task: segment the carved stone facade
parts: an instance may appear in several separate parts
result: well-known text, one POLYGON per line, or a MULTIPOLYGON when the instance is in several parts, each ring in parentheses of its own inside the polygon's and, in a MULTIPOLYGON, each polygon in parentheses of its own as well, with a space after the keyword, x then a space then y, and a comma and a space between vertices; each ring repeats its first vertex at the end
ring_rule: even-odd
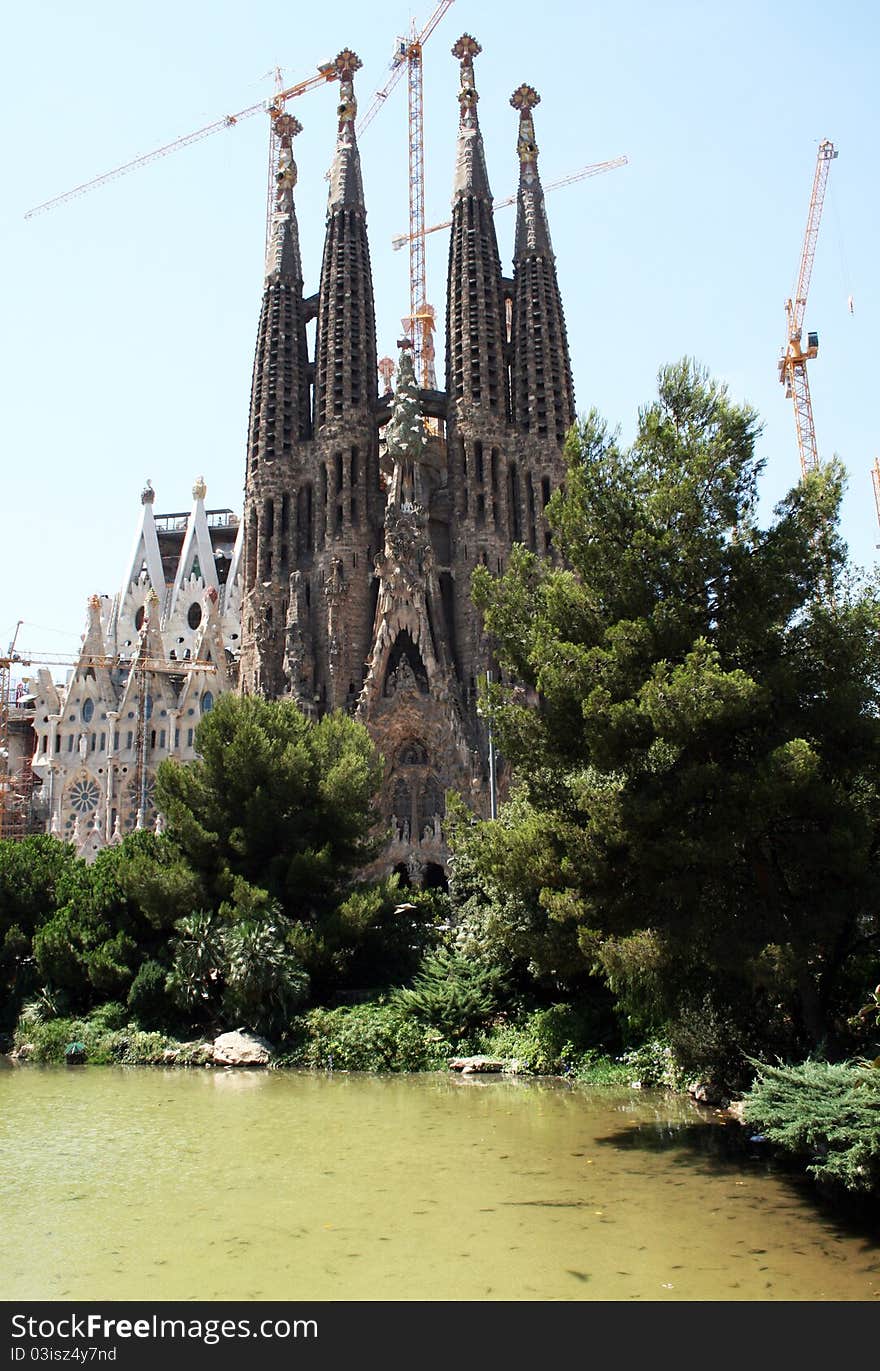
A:
POLYGON ((206 486, 201 478, 194 485, 191 512, 153 516, 154 493, 149 481, 141 497, 142 508, 132 556, 119 594, 90 597, 87 625, 78 661, 64 686, 59 686, 45 667, 28 680, 36 736, 32 766, 48 830, 74 845, 87 860, 137 827, 162 827, 153 803, 155 769, 163 758, 193 759, 195 727, 220 694, 235 687, 240 637, 240 561, 243 541, 240 520, 231 510, 206 510, 206 486))
POLYGON ((446 391, 419 390, 407 344, 403 343, 393 396, 388 394, 389 369, 383 368, 383 395, 377 395, 377 348, 365 204, 355 130, 354 75, 361 63, 349 49, 336 58, 340 92, 337 144, 331 172, 323 263, 317 297, 305 297, 293 192, 297 175, 291 146, 300 124, 286 115, 275 124, 281 146, 274 217, 254 367, 245 492, 240 689, 273 697, 290 696, 312 715, 343 707, 364 721, 387 762, 379 809, 391 839, 376 870, 401 869, 414 881, 441 881, 447 858, 442 829, 446 789, 455 789, 484 815, 489 809, 488 738, 477 708, 479 685, 493 659, 469 592, 472 572, 480 564, 501 572, 515 542, 545 554, 551 547, 544 507, 562 475, 562 443, 575 414, 564 318, 537 165, 533 111, 540 98, 530 86, 520 86, 510 101, 519 114, 520 189, 512 279, 502 275, 477 107, 474 65, 480 46, 465 33, 452 50, 462 73, 447 293, 446 391), (306 324, 317 319, 314 360, 307 353, 306 324))

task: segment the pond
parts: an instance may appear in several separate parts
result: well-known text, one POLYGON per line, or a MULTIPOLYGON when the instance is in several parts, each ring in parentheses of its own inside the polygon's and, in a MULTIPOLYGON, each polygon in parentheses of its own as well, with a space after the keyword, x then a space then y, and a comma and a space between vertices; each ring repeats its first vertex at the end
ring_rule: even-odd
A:
POLYGON ((880 1235, 821 1206, 811 1189, 775 1169, 761 1145, 731 1147, 736 1131, 682 1098, 662 1092, 573 1086, 554 1080, 161 1069, 10 1066, 0 1068, 0 1247, 4 1299, 697 1301, 702 1300, 871 1300, 880 1297, 880 1235))

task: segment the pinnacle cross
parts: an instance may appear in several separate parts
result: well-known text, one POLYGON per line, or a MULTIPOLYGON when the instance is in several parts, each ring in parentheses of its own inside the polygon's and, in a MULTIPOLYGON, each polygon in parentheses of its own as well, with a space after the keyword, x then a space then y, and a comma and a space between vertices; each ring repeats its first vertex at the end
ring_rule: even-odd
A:
POLYGON ((539 152, 535 139, 532 111, 542 98, 534 88, 524 83, 516 89, 510 99, 511 106, 519 111, 520 120, 517 150, 520 161, 524 168, 527 164, 536 169, 538 153, 539 152))
POLYGON ((357 104, 353 89, 353 75, 362 65, 361 59, 350 49, 346 48, 339 53, 335 59, 334 63, 340 82, 340 98, 337 110, 339 121, 339 134, 343 132, 346 124, 353 125, 357 111, 357 104))
POLYGON ((295 117, 284 112, 272 113, 273 130, 280 143, 278 166, 275 176, 276 186, 275 205, 276 211, 282 212, 290 209, 291 203, 290 197, 297 182, 297 168, 292 151, 292 139, 302 131, 302 125, 295 117))
POLYGON ((461 124, 465 126, 476 122, 476 105, 479 97, 475 87, 473 60, 482 50, 481 45, 470 35, 465 33, 457 41, 452 49, 452 55, 460 60, 460 77, 461 87, 459 97, 461 112, 461 124))

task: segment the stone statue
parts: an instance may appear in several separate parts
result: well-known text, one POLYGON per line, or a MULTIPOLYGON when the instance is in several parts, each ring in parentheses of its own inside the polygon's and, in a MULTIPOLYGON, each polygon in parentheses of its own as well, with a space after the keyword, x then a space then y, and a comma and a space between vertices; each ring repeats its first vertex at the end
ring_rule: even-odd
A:
POLYGON ((398 689, 405 690, 416 690, 416 680, 411 666, 407 657, 404 654, 401 658, 396 671, 396 685, 398 689))
POLYGON ((402 828, 402 840, 404 843, 408 843, 410 839, 410 822, 408 818, 404 818, 402 828))
POLYGON ((416 498, 415 471, 426 445, 426 434, 419 407, 418 386, 415 376, 411 347, 402 347, 400 355, 393 411, 385 431, 387 456, 394 462, 388 495, 388 505, 412 506, 416 498))

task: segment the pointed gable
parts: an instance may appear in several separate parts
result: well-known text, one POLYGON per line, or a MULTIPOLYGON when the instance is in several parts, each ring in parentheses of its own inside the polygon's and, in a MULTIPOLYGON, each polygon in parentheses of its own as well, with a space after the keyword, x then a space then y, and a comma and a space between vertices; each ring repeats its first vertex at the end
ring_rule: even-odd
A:
POLYGON ((142 516, 135 538, 127 574, 123 580, 120 599, 124 599, 132 585, 137 584, 144 571, 150 585, 160 598, 164 597, 166 586, 153 509, 155 493, 149 479, 141 494, 142 516))
POLYGON ((194 503, 187 524, 186 531, 171 592, 168 610, 168 618, 177 610, 184 586, 190 582, 195 582, 201 592, 208 587, 218 590, 219 585, 205 506, 207 488, 203 478, 199 477, 192 489, 194 503))

